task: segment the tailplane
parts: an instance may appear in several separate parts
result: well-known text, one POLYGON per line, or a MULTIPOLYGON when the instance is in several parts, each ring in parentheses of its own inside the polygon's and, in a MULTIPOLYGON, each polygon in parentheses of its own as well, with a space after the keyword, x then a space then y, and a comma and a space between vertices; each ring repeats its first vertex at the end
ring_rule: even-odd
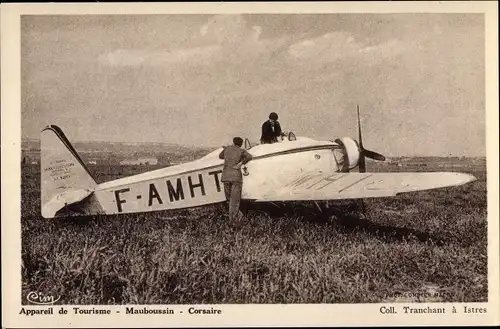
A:
POLYGON ((79 215, 90 214, 97 214, 102 212, 102 208, 93 193, 97 185, 81 158, 66 137, 60 128, 54 125, 50 125, 43 130, 40 137, 41 143, 41 210, 43 218, 51 218, 62 215, 71 215, 75 213, 79 215))

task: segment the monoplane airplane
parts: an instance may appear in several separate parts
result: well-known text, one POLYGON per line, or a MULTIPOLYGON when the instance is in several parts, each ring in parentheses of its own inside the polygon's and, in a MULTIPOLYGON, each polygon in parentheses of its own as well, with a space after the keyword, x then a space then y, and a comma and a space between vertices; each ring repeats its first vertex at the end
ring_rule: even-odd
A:
MULTIPOLYGON (((247 139, 244 146, 253 156, 253 160, 241 168, 244 174, 242 199, 258 202, 289 201, 321 201, 347 199, 357 199, 395 196, 402 193, 462 185, 475 180, 474 176, 465 173, 445 172, 414 172, 366 173, 365 158, 384 161, 384 156, 363 148, 358 108, 359 143, 351 138, 347 137, 333 141, 319 141, 304 137, 297 137, 291 132, 278 143, 251 145, 247 139), (349 172, 357 166, 358 172, 349 172)), ((51 124, 41 132, 41 211, 44 218, 73 215, 106 215, 158 211, 202 206, 226 201, 221 180, 223 160, 219 159, 220 148, 197 160, 103 183, 97 184, 82 160, 59 127, 51 124)))

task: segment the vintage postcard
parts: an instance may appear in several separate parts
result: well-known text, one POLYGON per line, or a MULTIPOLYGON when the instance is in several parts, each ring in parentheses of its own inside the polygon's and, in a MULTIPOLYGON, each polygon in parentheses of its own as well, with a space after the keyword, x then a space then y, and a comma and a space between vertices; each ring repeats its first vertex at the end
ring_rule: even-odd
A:
POLYGON ((498 15, 496 2, 407 2, 235 3, 161 3, 1 4, 2 136, 2 326, 6 328, 107 327, 355 326, 382 325, 499 325, 498 120, 498 15))

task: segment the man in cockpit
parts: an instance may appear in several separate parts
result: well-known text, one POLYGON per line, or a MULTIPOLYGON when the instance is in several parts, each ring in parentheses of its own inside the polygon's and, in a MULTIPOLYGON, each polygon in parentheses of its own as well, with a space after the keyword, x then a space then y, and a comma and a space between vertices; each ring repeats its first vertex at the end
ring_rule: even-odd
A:
POLYGON ((276 112, 271 112, 269 116, 269 120, 265 121, 262 125, 262 134, 260 140, 261 144, 268 144, 278 142, 278 137, 283 135, 280 125, 278 121, 278 116, 276 112))

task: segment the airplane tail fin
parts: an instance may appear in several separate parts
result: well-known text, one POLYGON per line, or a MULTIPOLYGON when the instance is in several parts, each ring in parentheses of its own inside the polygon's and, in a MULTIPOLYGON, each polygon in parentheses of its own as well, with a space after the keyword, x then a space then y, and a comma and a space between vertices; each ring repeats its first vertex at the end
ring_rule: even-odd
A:
POLYGON ((74 215, 97 214, 102 212, 102 208, 93 193, 97 185, 82 160, 59 127, 54 125, 49 125, 41 133, 40 139, 41 143, 41 213, 44 218, 52 218, 61 215, 74 215))

